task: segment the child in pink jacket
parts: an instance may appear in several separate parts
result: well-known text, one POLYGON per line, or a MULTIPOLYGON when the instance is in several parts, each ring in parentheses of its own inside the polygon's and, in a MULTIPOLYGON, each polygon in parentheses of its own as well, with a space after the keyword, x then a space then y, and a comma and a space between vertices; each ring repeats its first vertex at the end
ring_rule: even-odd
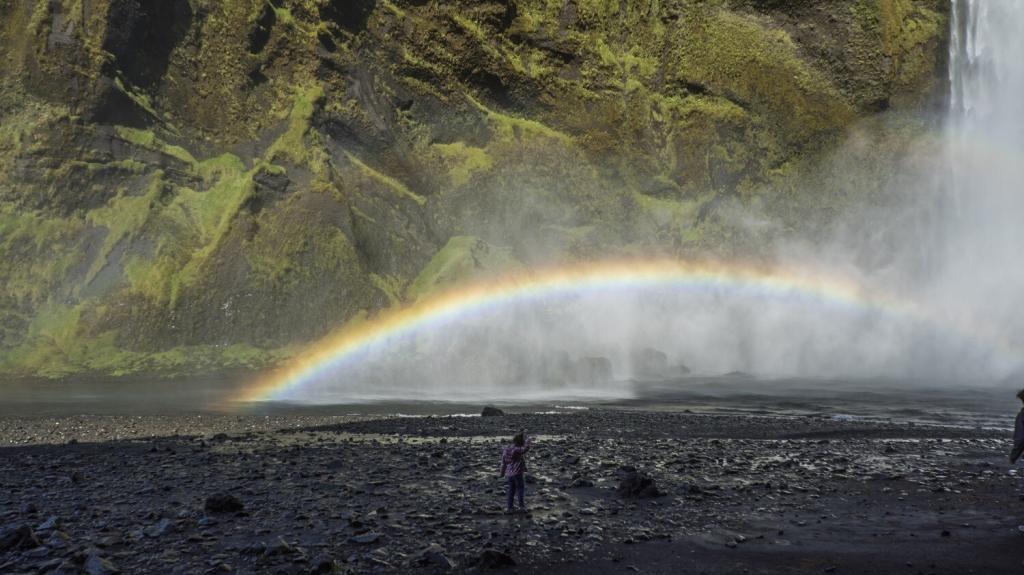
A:
POLYGON ((507 512, 512 513, 514 499, 518 499, 519 509, 525 512, 526 508, 524 502, 525 478, 526 466, 525 454, 529 451, 530 445, 523 431, 513 436, 512 445, 505 447, 501 455, 500 476, 507 478, 508 485, 507 496, 507 512))

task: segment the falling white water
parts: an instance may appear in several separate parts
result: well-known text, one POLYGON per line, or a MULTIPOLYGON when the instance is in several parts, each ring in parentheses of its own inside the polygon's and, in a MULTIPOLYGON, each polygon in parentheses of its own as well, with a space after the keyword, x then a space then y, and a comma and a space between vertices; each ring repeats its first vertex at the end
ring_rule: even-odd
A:
POLYGON ((1024 343, 1024 226, 1024 40, 1024 2, 1017 0, 953 0, 951 16, 950 58, 950 100, 946 125, 950 176, 942 221, 942 268, 927 296, 933 305, 967 310, 984 328, 1015 348, 1024 343))

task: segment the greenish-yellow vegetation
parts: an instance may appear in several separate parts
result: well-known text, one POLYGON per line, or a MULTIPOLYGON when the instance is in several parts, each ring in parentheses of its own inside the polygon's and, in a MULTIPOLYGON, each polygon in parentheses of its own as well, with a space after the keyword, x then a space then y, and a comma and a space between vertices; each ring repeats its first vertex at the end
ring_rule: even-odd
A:
MULTIPOLYGON (((310 129, 310 121, 314 112, 317 101, 323 97, 324 92, 321 86, 317 85, 300 91, 295 96, 294 105, 287 118, 287 127, 284 133, 270 148, 267 153, 267 159, 272 162, 283 160, 297 165, 301 165, 311 161, 321 161, 321 158, 310 158, 313 153, 305 141, 310 129)), ((316 166, 314 171, 321 168, 316 166)))
POLYGON ((79 262, 81 245, 86 228, 83 222, 67 221, 35 212, 23 212, 10 205, 2 205, 0 209, 0 245, 5 263, 0 269, 3 287, 3 296, 26 306, 39 305, 63 291, 62 287, 68 282, 75 281, 71 272, 79 262))
POLYGON ((508 249, 491 245, 477 238, 468 236, 452 237, 445 246, 441 249, 407 288, 406 294, 409 299, 414 301, 442 289, 470 279, 479 278, 486 275, 512 271, 520 265, 508 249))
POLYGON ((427 199, 410 190, 408 186, 396 179, 371 167, 355 156, 346 151, 345 156, 352 164, 357 169, 357 173, 363 177, 367 181, 374 182, 389 190, 401 198, 405 198, 413 201, 420 205, 424 205, 427 199))
POLYGON ((721 10, 710 10, 688 22, 672 47, 676 68, 670 72, 672 77, 706 86, 715 93, 746 104, 766 122, 777 123, 782 139, 793 142, 803 142, 819 133, 842 128, 853 118, 853 111, 823 74, 813 69, 798 57, 796 45, 785 31, 766 29, 745 16, 721 10))
POLYGON ((106 234, 99 254, 86 276, 84 284, 88 285, 95 277, 102 267, 108 264, 111 251, 117 244, 140 232, 148 219, 151 211, 155 206, 163 190, 162 172, 158 171, 153 174, 151 185, 142 196, 117 195, 105 207, 90 211, 85 218, 89 223, 106 228, 106 234))
POLYGON ((191 166, 196 165, 196 159, 186 150, 179 146, 167 144, 159 139, 153 131, 148 131, 122 126, 117 126, 116 131, 119 136, 129 142, 140 147, 150 149, 167 155, 177 159, 191 166))
POLYGON ((493 160, 484 149, 468 146, 463 142, 457 142, 450 144, 434 144, 433 148, 447 165, 452 187, 458 187, 467 184, 475 172, 485 172, 493 166, 493 160))

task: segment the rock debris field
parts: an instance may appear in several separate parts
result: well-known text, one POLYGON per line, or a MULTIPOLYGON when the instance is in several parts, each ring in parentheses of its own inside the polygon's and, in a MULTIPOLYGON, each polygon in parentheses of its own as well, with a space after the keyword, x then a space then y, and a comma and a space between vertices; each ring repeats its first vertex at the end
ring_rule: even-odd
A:
POLYGON ((230 417, 226 416, 21 418, 0 420, 0 573, 391 573, 395 572, 622 573, 1020 573, 1024 568, 1018 548, 1024 543, 1021 482, 1004 457, 1011 446, 1006 431, 842 420, 823 417, 776 417, 594 409, 565 413, 512 414, 489 417, 230 417), (527 513, 504 514, 504 481, 497 476, 500 450, 517 430, 525 430, 535 441, 528 457, 527 513))

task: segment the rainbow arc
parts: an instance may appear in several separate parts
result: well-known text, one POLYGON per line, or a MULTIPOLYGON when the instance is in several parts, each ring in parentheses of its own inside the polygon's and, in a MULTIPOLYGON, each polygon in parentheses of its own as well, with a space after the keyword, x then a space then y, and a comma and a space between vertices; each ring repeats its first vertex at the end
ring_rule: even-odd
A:
POLYGON ((565 265, 515 273, 458 285, 402 307, 386 310, 369 319, 351 324, 313 344, 286 366, 254 381, 234 400, 243 403, 281 399, 309 384, 330 377, 339 378, 342 386, 345 366, 361 357, 362 353, 384 345, 396 338, 431 329, 502 306, 559 296, 657 288, 702 291, 734 291, 748 296, 805 303, 810 311, 821 305, 879 312, 891 317, 906 319, 958 331, 963 335, 1017 361, 1024 357, 1017 348, 963 318, 944 317, 938 320, 914 303, 871 291, 856 281, 794 268, 781 269, 749 264, 648 259, 607 261, 565 265))

